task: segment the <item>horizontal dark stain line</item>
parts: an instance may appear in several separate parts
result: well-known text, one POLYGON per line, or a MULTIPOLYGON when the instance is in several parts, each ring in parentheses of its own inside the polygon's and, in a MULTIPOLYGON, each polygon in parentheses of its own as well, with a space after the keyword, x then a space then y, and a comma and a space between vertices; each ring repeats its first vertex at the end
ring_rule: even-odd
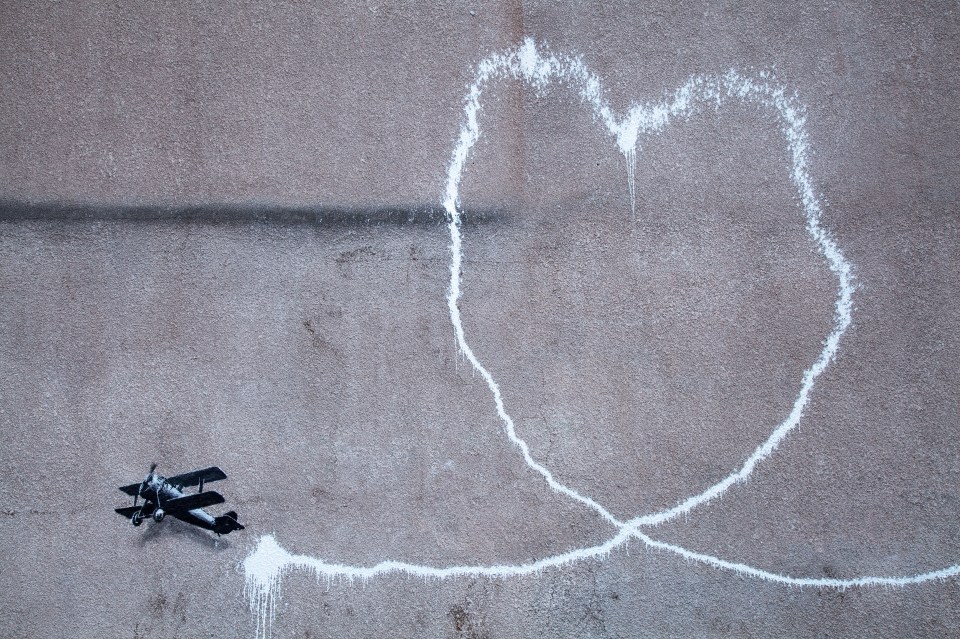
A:
MULTIPOLYGON (((9 200, 0 200, 0 223, 37 222, 87 223, 106 222, 145 224, 191 224, 229 226, 252 225, 332 227, 398 226, 438 226, 446 224, 448 220, 446 211, 438 205, 330 206, 295 207, 266 205, 244 205, 221 203, 186 205, 149 205, 77 204, 66 202, 43 203, 9 200)), ((507 221, 512 216, 507 210, 462 210, 462 224, 476 225, 507 221)))

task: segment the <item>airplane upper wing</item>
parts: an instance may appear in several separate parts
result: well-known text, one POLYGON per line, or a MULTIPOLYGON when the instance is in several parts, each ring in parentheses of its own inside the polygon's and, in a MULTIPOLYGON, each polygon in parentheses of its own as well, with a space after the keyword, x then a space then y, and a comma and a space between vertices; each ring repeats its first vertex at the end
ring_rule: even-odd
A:
POLYGON ((162 502, 161 507, 166 511, 172 514, 223 503, 225 500, 220 494, 214 491, 207 491, 202 493, 188 495, 180 498, 162 502))
POLYGON ((201 481, 206 482, 217 481, 226 479, 225 473, 215 466, 174 476, 166 479, 169 484, 184 487, 198 486, 201 481))
POLYGON ((142 483, 129 484, 131 485, 123 486, 119 487, 119 490, 131 496, 136 496, 138 493, 142 483))

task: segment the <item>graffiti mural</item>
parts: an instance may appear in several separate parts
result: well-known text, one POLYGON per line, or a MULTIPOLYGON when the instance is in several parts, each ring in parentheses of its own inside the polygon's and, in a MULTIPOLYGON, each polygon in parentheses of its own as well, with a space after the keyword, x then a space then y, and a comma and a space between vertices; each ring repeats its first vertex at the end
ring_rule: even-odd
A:
POLYGON ((602 82, 577 55, 553 53, 547 46, 528 38, 519 46, 488 57, 477 65, 475 79, 468 89, 460 131, 450 159, 442 201, 450 236, 450 276, 446 302, 458 350, 486 385, 505 434, 534 476, 564 497, 584 505, 608 524, 611 532, 604 543, 579 548, 526 563, 497 565, 433 565, 408 563, 387 558, 373 565, 347 565, 330 558, 295 554, 285 549, 274 535, 263 535, 242 564, 247 598, 256 621, 258 636, 269 636, 284 575, 293 570, 307 571, 323 584, 362 582, 393 573, 429 579, 484 577, 501 579, 535 575, 580 561, 603 560, 632 540, 690 562, 788 586, 840 589, 877 586, 903 586, 960 575, 960 565, 909 575, 869 575, 843 579, 781 574, 657 540, 655 526, 689 514, 747 480, 761 463, 773 463, 778 447, 801 422, 819 380, 834 359, 853 320, 854 268, 821 220, 821 207, 807 163, 811 150, 806 131, 804 104, 771 74, 730 72, 694 76, 658 103, 634 104, 623 114, 616 114, 605 98, 602 82), (620 519, 595 498, 571 487, 545 464, 519 434, 499 382, 471 347, 461 312, 464 240, 460 199, 461 180, 472 150, 484 132, 483 103, 503 85, 517 81, 537 90, 554 85, 577 96, 584 106, 585 117, 593 117, 622 155, 627 167, 625 196, 636 211, 636 162, 643 159, 643 141, 696 115, 739 105, 776 118, 790 165, 788 169, 810 241, 834 278, 835 292, 830 331, 823 336, 822 349, 797 382, 791 408, 734 472, 704 489, 679 500, 673 507, 620 519))

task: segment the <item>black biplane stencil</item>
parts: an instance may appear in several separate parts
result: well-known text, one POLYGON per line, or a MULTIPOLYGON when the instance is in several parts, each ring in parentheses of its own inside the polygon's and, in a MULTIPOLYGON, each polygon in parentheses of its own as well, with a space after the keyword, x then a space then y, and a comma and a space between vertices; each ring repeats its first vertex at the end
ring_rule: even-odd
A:
POLYGON ((185 522, 214 532, 218 535, 227 534, 235 530, 243 530, 244 526, 237 522, 237 512, 231 511, 221 516, 213 517, 202 509, 225 501, 222 495, 215 491, 203 492, 204 483, 226 479, 225 473, 218 467, 210 467, 174 476, 167 478, 155 473, 156 464, 152 464, 148 474, 142 482, 119 487, 121 491, 134 497, 134 506, 115 509, 118 514, 130 519, 134 526, 140 526, 146 517, 152 517, 158 524, 168 514, 185 522), (198 493, 186 495, 183 491, 184 487, 198 486, 198 493), (143 504, 138 506, 139 497, 144 499, 143 504))

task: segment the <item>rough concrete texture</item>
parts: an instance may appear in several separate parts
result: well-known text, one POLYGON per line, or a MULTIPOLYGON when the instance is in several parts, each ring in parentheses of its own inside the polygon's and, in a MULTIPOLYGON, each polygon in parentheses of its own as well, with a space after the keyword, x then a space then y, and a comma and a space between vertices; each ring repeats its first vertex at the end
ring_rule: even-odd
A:
MULTIPOLYGON (((6 2, 0 10, 0 437, 0 637, 254 637, 238 564, 268 532, 289 550, 362 567, 390 558, 433 565, 522 563, 605 540, 612 529, 592 511, 550 490, 506 438, 488 389, 458 352, 446 307, 450 241, 439 204, 473 63, 531 37, 559 52, 577 54, 601 78, 614 108, 660 98, 694 74, 770 70, 807 105, 811 176, 824 207, 823 222, 856 269, 854 319, 796 431, 742 486, 650 534, 693 550, 792 576, 912 575, 959 563, 960 255, 959 6, 943 3, 631 3, 294 6, 6 2), (171 520, 135 530, 112 511, 127 502, 116 487, 139 479, 153 460, 169 474, 216 463, 230 476, 219 488, 248 529, 221 539, 171 520)), ((732 473, 783 418, 830 328, 837 283, 807 235, 778 124, 750 109, 711 110, 640 142, 635 213, 630 208, 624 159, 579 100, 562 90, 507 83, 485 101, 483 133, 464 175, 464 327, 536 456, 563 480, 625 518, 669 506, 732 473)), ((362 583, 319 583, 302 571, 285 577, 273 637, 609 637, 952 636, 960 634, 960 595, 957 578, 900 588, 797 589, 691 563, 633 542, 608 556, 521 578, 426 581, 397 574, 362 583)))

